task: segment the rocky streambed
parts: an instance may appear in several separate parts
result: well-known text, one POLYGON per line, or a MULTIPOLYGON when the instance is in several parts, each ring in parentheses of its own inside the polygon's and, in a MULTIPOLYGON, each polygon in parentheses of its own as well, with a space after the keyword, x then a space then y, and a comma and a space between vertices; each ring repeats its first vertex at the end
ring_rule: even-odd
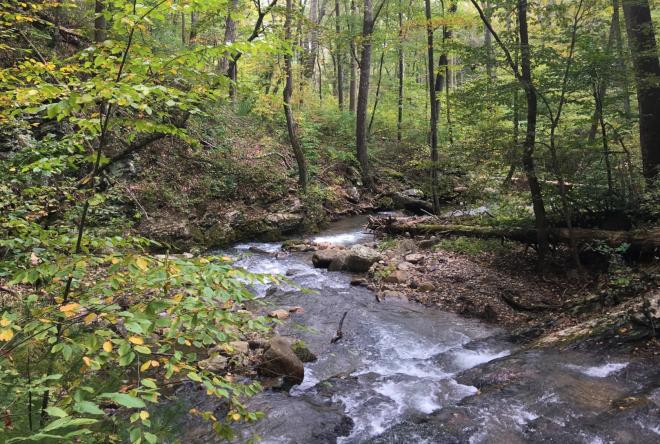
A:
MULTIPOLYGON (((256 273, 283 274, 292 281, 276 288, 265 285, 253 288, 266 304, 256 310, 284 310, 289 314, 277 328, 277 334, 302 340, 319 359, 305 364, 303 382, 287 390, 268 389, 248 400, 248 407, 265 413, 263 420, 236 427, 237 443, 257 436, 265 443, 489 443, 544 442, 585 443, 614 442, 647 443, 660 441, 660 359, 656 357, 636 358, 622 351, 534 348, 519 345, 509 334, 481 321, 410 302, 406 298, 386 297, 379 301, 371 290, 356 284, 356 276, 348 272, 346 262, 338 263, 334 271, 313 267, 312 252, 284 252, 279 243, 240 244, 230 251, 239 260, 236 264, 256 273), (345 312, 341 340, 330 343, 345 312)), ((371 241, 369 234, 363 232, 364 217, 345 219, 312 240, 318 243, 347 247, 371 241)), ((175 420, 182 442, 218 442, 212 431, 202 423, 183 423, 175 420)), ((183 392, 181 403, 194 396, 197 405, 209 411, 221 408, 198 392, 183 392)))

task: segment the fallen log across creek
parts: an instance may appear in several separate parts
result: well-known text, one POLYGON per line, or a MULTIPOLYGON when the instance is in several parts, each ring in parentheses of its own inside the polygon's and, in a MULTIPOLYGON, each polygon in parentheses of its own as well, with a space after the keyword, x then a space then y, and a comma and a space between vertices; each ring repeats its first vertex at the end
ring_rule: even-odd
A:
MULTIPOLYGON (((367 228, 373 231, 394 235, 408 234, 414 236, 426 235, 475 237, 485 239, 493 238, 517 241, 526 244, 536 244, 537 238, 537 231, 531 228, 505 227, 507 228, 440 223, 433 217, 419 218, 371 217, 368 223, 367 228)), ((617 247, 625 243, 629 244, 632 248, 649 249, 660 248, 660 227, 652 227, 654 228, 625 231, 613 231, 596 229, 574 228, 571 233, 577 244, 581 245, 597 241, 604 243, 612 247, 617 247)), ((570 231, 566 228, 551 228, 548 233, 551 242, 567 244, 570 242, 570 231)))

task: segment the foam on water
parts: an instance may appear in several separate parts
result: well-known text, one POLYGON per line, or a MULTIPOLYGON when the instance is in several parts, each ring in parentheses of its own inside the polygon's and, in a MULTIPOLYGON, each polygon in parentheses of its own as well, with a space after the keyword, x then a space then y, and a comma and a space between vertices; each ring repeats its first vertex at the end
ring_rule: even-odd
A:
POLYGON ((340 245, 342 246, 354 244, 366 238, 369 235, 361 230, 357 230, 352 232, 317 236, 312 239, 315 243, 323 244, 340 245))
POLYGON ((510 350, 504 350, 496 352, 487 349, 481 350, 471 350, 462 348, 451 352, 453 358, 453 362, 462 370, 464 370, 475 367, 481 364, 506 356, 510 354, 510 350))
POLYGON ((628 366, 628 363, 608 363, 603 365, 597 366, 581 366, 570 364, 566 366, 571 369, 579 372, 588 376, 600 378, 604 378, 610 375, 620 371, 628 366))

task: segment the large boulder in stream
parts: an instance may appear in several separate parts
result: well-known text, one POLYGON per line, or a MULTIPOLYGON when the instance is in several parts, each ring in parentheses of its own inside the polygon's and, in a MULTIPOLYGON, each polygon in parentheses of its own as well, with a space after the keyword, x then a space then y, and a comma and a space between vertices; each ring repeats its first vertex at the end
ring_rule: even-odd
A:
POLYGON ((363 245, 353 245, 348 251, 344 263, 344 267, 347 271, 356 272, 367 272, 372 264, 382 259, 382 255, 377 250, 363 245))
POLYGON ((342 249, 334 248, 327 248, 329 249, 319 250, 314 253, 312 257, 312 261, 315 268, 328 268, 333 261, 338 261, 343 259, 346 255, 346 251, 342 249))
POLYGON ((264 376, 275 377, 282 377, 286 386, 291 386, 302 383, 304 376, 304 367, 303 363, 293 350, 290 339, 280 336, 274 336, 270 341, 263 355, 263 360, 259 367, 259 373, 264 376))
POLYGON ((362 245, 355 245, 348 249, 332 248, 316 251, 312 257, 312 262, 316 268, 327 268, 331 271, 347 271, 359 273, 367 272, 372 264, 382 259, 382 255, 377 251, 372 248, 362 245))

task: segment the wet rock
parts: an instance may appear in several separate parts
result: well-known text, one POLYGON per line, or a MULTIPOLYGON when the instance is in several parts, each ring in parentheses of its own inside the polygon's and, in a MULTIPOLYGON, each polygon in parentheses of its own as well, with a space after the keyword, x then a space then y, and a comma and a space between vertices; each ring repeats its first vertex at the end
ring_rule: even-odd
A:
POLYGON ((287 276, 294 276, 300 272, 300 270, 296 269, 288 269, 285 274, 287 276))
POLYGON ((290 386, 302 383, 304 376, 304 368, 303 363, 294 352, 292 349, 290 340, 281 336, 275 336, 269 341, 269 345, 263 355, 263 359, 258 369, 259 373, 264 376, 277 377, 283 377, 286 385, 290 386))
POLYGON ((327 248, 329 249, 320 250, 315 252, 312 257, 312 262, 315 268, 326 268, 336 259, 344 257, 346 254, 345 250, 334 248, 327 248))
POLYGON ((263 249, 256 246, 250 246, 248 250, 249 251, 256 254, 269 255, 271 255, 271 253, 263 249))
POLYGON ((353 272, 367 272, 371 266, 382 258, 380 253, 372 248, 361 245, 354 245, 347 252, 345 263, 345 270, 353 272))
POLYGON ((365 278, 359 277, 353 277, 351 280, 350 285, 355 286, 364 286, 367 284, 367 280, 365 278))
POLYGON ((409 189, 405 190, 400 193, 401 194, 408 197, 423 198, 425 193, 421 190, 417 189, 412 188, 414 189, 409 189))
POLYGON ((278 309, 269 313, 269 316, 275 318, 282 320, 287 319, 289 316, 289 311, 282 309, 278 309))
POLYGON ((345 269, 346 267, 346 257, 342 255, 343 256, 339 256, 332 260, 328 267, 327 267, 329 271, 341 271, 345 269))
POLYGON ((406 255, 404 259, 408 262, 414 264, 421 263, 424 259, 424 255, 423 255, 419 253, 413 253, 406 255))
POLYGON ((223 372, 227 368, 228 362, 228 358, 220 355, 216 355, 206 359, 199 362, 199 367, 204 370, 217 373, 223 372))
POLYGON ((405 271, 401 270, 396 270, 384 278, 383 281, 389 283, 405 283, 407 282, 409 278, 409 274, 405 271))
POLYGON ((405 262, 402 262, 397 265, 397 269, 400 270, 404 271, 408 271, 414 268, 414 266, 412 263, 403 261, 405 262))
POLYGON ((285 251, 306 252, 313 251, 317 250, 317 246, 313 245, 312 243, 298 240, 288 240, 282 243, 282 249, 285 251))

